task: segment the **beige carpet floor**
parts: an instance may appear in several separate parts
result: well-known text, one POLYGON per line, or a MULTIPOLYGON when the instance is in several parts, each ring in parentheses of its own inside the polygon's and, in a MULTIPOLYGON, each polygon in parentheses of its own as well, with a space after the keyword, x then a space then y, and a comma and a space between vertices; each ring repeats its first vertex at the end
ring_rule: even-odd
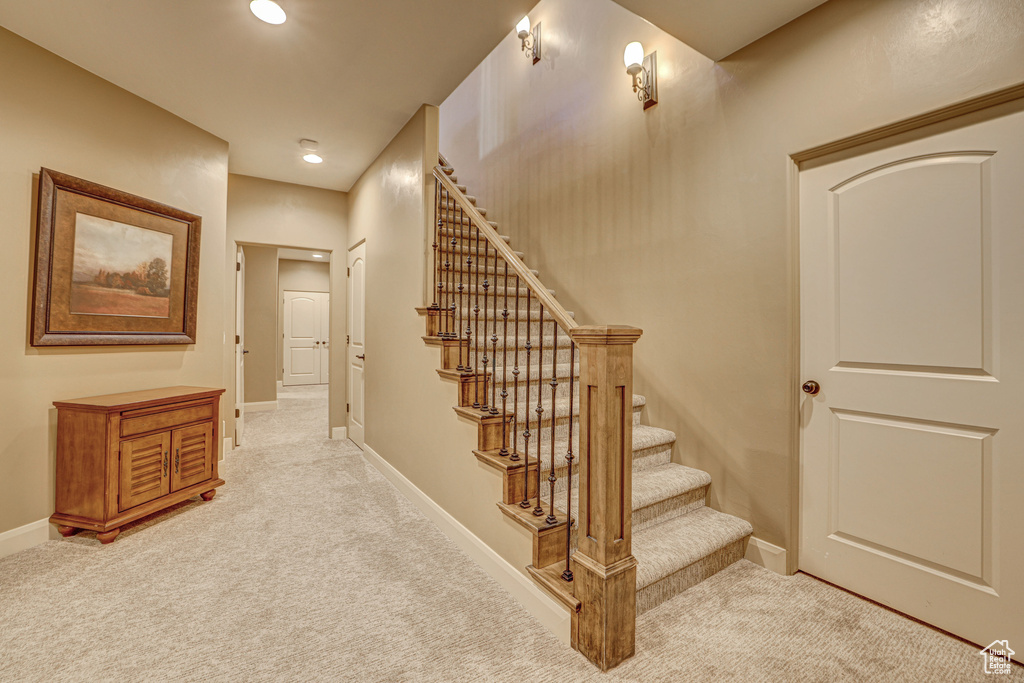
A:
MULTIPOLYGON (((644 614, 638 622, 637 656, 605 676, 544 630, 503 589, 479 569, 367 463, 351 442, 327 440, 325 391, 316 387, 284 390, 278 411, 250 415, 245 446, 228 455, 220 470, 227 483, 211 503, 192 501, 126 529, 114 544, 102 547, 91 533, 48 543, 0 560, 0 682, 31 681, 687 681, 985 681, 977 649, 806 576, 781 577, 744 561, 644 614)), ((1000 680, 1024 681, 1019 667, 1000 680)))

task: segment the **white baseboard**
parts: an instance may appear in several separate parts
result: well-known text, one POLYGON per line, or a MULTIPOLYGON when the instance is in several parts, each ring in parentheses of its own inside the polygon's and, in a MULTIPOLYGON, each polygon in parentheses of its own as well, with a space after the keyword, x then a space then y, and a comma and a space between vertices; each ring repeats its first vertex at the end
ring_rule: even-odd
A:
POLYGON ((234 448, 233 443, 233 437, 224 437, 223 442, 223 446, 220 459, 223 459, 226 454, 231 452, 234 448))
POLYGON ((25 550, 50 540, 52 532, 48 517, 5 532, 0 533, 0 558, 25 550))
POLYGON ((272 401, 256 402, 248 402, 244 403, 244 409, 248 412, 256 412, 278 410, 278 403, 277 399, 272 401))
POLYGON ((331 431, 331 439, 338 439, 343 440, 347 438, 347 427, 334 427, 331 431))
POLYGON ((364 455, 394 486, 414 504, 487 573, 501 585, 529 612, 534 616, 559 639, 569 645, 570 638, 571 617, 568 610, 554 600, 528 577, 518 570, 424 493, 367 444, 364 448, 364 455))
POLYGON ((787 550, 752 536, 749 541, 745 555, 745 559, 760 565, 781 575, 787 575, 787 550))
POLYGON ((283 389, 284 385, 282 380, 278 380, 276 384, 277 385, 277 389, 279 390, 283 389))

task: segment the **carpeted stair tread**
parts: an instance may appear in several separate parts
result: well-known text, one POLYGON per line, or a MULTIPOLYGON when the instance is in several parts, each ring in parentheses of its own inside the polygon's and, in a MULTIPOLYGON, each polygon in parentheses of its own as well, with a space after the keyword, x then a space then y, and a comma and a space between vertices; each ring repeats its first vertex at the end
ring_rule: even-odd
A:
MULTIPOLYGON (((705 472, 671 462, 652 468, 632 472, 632 509, 634 513, 639 510, 676 497, 683 496, 698 489, 706 488, 711 482, 711 476, 705 472)), ((578 518, 578 482, 574 472, 573 494, 571 511, 574 519, 578 518)), ((542 501, 550 501, 550 490, 542 475, 542 501)), ((556 492, 556 506, 564 508, 565 490, 556 492)))
POLYGON ((632 509, 637 510, 654 504, 710 485, 711 481, 710 475, 703 471, 670 462, 656 467, 632 472, 632 509))
POLYGON ((635 532, 632 537, 632 552, 638 562, 637 575, 637 592, 644 588, 679 571, 727 546, 752 534, 752 526, 745 520, 702 506, 686 514, 635 532))
MULTIPOLYGON (((645 469, 658 467, 671 462, 671 446, 676 442, 676 435, 669 430, 643 425, 634 425, 632 433, 633 470, 634 476, 645 469)), ((564 478, 565 468, 564 457, 568 450, 568 439, 564 436, 555 439, 556 467, 556 475, 564 478)), ((550 444, 546 449, 542 448, 542 462, 541 466, 542 478, 546 479, 550 466, 550 444)), ((578 456, 579 450, 578 435, 574 430, 573 450, 578 456)), ((535 443, 531 438, 531 458, 535 457, 535 443)), ((548 443, 545 434, 545 438, 543 443, 548 443)))
MULTIPOLYGON (((555 414, 558 421, 565 421, 569 415, 569 396, 561 397, 555 400, 555 414)), ((542 416, 542 423, 549 426, 552 413, 551 407, 550 392, 542 390, 542 394, 546 394, 543 398, 542 405, 544 409, 542 416)), ((530 424, 537 425, 537 415, 535 411, 537 405, 536 392, 531 392, 531 399, 529 409, 530 424)), ((646 400, 643 396, 633 394, 632 409, 635 412, 642 409, 646 400)), ((517 418, 525 427, 526 411, 526 400, 521 400, 522 404, 517 412, 517 418)), ((573 399, 572 404, 572 417, 578 417, 580 405, 579 399, 573 399)))

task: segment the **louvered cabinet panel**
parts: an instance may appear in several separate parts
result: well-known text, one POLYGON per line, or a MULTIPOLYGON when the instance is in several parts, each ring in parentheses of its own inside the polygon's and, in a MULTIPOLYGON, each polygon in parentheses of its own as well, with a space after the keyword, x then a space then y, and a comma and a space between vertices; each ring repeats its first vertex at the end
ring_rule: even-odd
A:
POLYGON ((121 478, 120 487, 119 509, 123 511, 162 496, 169 492, 169 479, 171 435, 168 431, 150 436, 132 440, 122 441, 121 446, 120 469, 121 478))
POLYGON ((175 491, 212 478, 213 439, 213 423, 205 423, 176 430, 172 434, 172 460, 170 490, 175 491))

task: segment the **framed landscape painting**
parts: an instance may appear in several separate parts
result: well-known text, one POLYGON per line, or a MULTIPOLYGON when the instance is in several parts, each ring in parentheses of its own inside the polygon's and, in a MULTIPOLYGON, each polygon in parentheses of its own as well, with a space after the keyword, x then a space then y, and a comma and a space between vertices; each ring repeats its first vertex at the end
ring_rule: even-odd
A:
POLYGON ((80 345, 195 344, 201 217, 165 205, 44 168, 40 172, 32 335, 33 346, 80 345))

